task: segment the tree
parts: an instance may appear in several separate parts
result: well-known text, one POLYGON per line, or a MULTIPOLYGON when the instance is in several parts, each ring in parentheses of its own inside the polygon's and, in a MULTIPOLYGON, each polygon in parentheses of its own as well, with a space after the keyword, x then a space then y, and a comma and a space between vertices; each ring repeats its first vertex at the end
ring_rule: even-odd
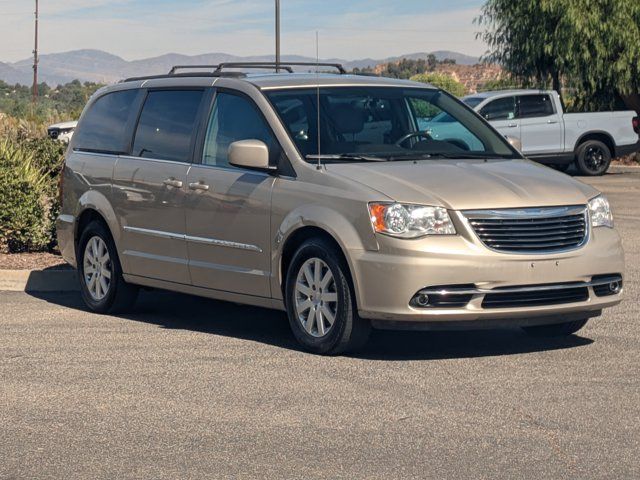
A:
POLYGON ((451 76, 444 73, 426 73, 412 76, 411 80, 424 83, 427 83, 443 89, 455 96, 460 97, 464 96, 467 92, 466 87, 451 76))
POLYGON ((584 108, 595 107, 613 107, 617 96, 630 96, 640 91, 640 2, 636 0, 555 0, 488 0, 482 9, 481 15, 475 22, 485 30, 477 35, 490 46, 485 60, 500 64, 523 83, 543 87, 551 84, 553 89, 561 91, 563 83, 577 91, 576 101, 584 108))

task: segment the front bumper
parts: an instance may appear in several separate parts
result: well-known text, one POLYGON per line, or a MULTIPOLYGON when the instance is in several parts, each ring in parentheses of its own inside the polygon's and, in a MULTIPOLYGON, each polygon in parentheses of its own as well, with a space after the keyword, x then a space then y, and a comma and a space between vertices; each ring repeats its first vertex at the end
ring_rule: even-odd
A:
POLYGON ((592 287, 588 286, 588 299, 570 303, 504 308, 483 308, 484 292, 511 287, 557 284, 587 284, 597 275, 624 274, 624 255, 619 237, 615 229, 597 228, 592 231, 588 243, 581 248, 573 251, 551 254, 508 254, 491 251, 472 236, 429 237, 414 241, 380 237, 380 252, 356 251, 349 252, 354 273, 359 314, 363 317, 380 322, 401 323, 425 323, 449 327, 480 328, 491 325, 512 325, 516 326, 563 322, 577 316, 582 318, 599 315, 603 309, 618 304, 622 298, 622 292, 607 296, 596 296, 592 287), (468 285, 479 290, 465 306, 453 308, 418 308, 410 305, 411 298, 420 290, 448 285, 468 285))

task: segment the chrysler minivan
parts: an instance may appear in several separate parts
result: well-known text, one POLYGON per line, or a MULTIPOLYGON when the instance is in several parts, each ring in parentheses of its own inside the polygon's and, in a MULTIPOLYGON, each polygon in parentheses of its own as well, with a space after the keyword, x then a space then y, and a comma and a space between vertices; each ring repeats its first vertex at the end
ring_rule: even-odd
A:
POLYGON ((323 69, 338 68, 338 73, 291 73, 291 65, 278 64, 276 73, 246 72, 275 67, 268 64, 223 64, 210 69, 174 70, 166 75, 130 79, 98 91, 87 104, 68 150, 61 184, 62 208, 57 223, 59 245, 64 258, 77 269, 83 299, 93 312, 116 313, 132 307, 140 287, 151 287, 286 311, 294 336, 306 350, 324 354, 337 354, 363 346, 372 328, 397 329, 521 328, 536 336, 572 335, 605 309, 622 301, 624 256, 607 199, 594 188, 527 159, 473 110, 441 89, 409 81, 346 74, 339 65, 320 65, 323 69), (443 113, 457 124, 450 135, 434 139, 421 126, 443 113))

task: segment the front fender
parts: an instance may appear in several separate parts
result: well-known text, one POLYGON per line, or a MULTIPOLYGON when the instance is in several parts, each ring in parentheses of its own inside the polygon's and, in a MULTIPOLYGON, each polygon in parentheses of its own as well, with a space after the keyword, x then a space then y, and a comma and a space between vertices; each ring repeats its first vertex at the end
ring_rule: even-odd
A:
MULTIPOLYGON (((273 297, 282 299, 282 284, 285 272, 282 271, 282 259, 284 247, 295 232, 305 227, 315 227, 324 231, 334 239, 341 249, 352 273, 354 271, 351 251, 377 251, 379 246, 371 226, 364 223, 362 218, 348 218, 344 215, 326 206, 314 205, 302 205, 289 213, 283 220, 277 230, 272 247, 272 272, 278 272, 273 276, 272 293, 273 297)), ((352 275, 356 295, 359 290, 357 286, 357 279, 352 275)), ((364 220, 368 222, 368 218, 363 214, 364 220)))

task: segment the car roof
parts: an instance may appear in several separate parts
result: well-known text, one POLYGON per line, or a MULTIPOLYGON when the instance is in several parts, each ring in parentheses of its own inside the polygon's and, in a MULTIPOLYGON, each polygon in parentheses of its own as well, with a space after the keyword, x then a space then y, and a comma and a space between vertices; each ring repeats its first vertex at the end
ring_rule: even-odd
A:
POLYGON ((479 98, 486 99, 494 97, 503 96, 513 95, 534 94, 548 93, 550 92, 545 90, 531 89, 509 89, 505 90, 501 90, 482 92, 465 96, 464 99, 471 98, 479 98))
MULTIPOLYGON (((243 74, 239 72, 226 72, 222 74, 201 73, 195 72, 188 74, 173 74, 134 78, 125 80, 116 85, 121 88, 142 87, 148 84, 154 87, 199 86, 213 85, 218 78, 224 78, 227 82, 241 82, 251 84, 262 90, 314 87, 321 86, 368 86, 416 88, 437 88, 432 85, 413 81, 366 75, 313 73, 259 73, 243 74)), ((115 87, 106 87, 110 90, 115 87)))
POLYGON ((253 84, 263 90, 285 88, 299 88, 323 86, 378 86, 416 88, 436 88, 431 85, 412 81, 382 77, 363 75, 339 74, 292 73, 287 74, 252 74, 247 76, 244 80, 253 84))

